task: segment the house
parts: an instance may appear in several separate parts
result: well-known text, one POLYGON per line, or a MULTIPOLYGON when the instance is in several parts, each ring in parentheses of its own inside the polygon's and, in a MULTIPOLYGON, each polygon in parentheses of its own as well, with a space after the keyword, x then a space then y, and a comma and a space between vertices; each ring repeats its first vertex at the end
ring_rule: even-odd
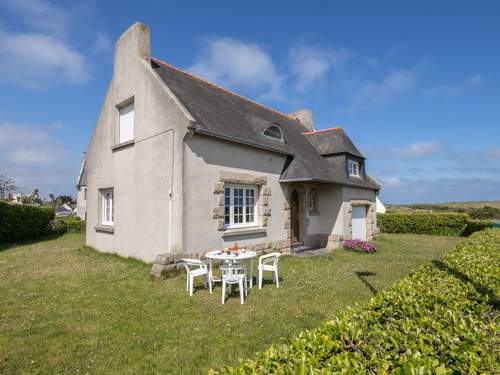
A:
POLYGON ((341 127, 315 131, 311 111, 305 110, 289 114, 283 114, 176 68, 150 55, 150 33, 146 25, 135 23, 116 42, 113 75, 86 153, 84 169, 86 188, 86 244, 100 250, 152 262, 158 254, 196 256, 207 251, 236 243, 255 250, 274 249, 286 252, 292 249, 320 246, 334 249, 345 239, 356 238, 370 240, 376 231, 375 203, 379 185, 367 174, 364 157, 341 127))
POLYGON ((71 204, 65 203, 64 203, 60 205, 55 209, 55 215, 58 216, 70 216, 75 214, 75 210, 76 206, 74 208, 71 204))
POLYGON ((380 213, 382 214, 386 213, 386 208, 385 206, 379 198, 377 195, 376 200, 376 213, 380 213))
POLYGON ((77 181, 76 190, 77 190, 76 197, 76 201, 77 203, 75 212, 78 217, 82 220, 86 220, 86 209, 87 189, 87 185, 86 162, 86 152, 84 155, 77 181))

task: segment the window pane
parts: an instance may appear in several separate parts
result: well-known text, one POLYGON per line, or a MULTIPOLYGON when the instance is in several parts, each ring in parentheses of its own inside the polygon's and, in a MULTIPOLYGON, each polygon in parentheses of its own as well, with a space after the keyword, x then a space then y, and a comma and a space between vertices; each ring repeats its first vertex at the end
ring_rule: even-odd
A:
POLYGON ((246 208, 246 222, 251 223, 255 222, 254 221, 254 217, 255 197, 255 190, 253 189, 246 189, 246 200, 245 204, 246 208))
POLYGON ((230 224, 230 215, 231 195, 231 189, 226 187, 224 191, 225 191, 224 196, 224 222, 226 225, 230 224))
POLYGON ((241 188, 234 188, 233 204, 234 208, 234 222, 235 224, 239 223, 243 223, 243 189, 241 188))

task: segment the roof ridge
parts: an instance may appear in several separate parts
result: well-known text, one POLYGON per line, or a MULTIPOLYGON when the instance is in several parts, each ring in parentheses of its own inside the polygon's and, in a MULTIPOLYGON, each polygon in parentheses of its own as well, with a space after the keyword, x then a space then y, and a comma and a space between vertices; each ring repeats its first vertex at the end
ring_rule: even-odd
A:
POLYGON ((335 131, 342 130, 342 127, 340 126, 336 126, 338 127, 335 127, 313 131, 304 132, 301 134, 307 135, 321 133, 331 131, 335 131))
POLYGON ((160 65, 163 65, 176 70, 192 78, 205 83, 215 88, 237 97, 255 105, 275 113, 288 119, 288 120, 299 121, 295 118, 290 116, 279 111, 266 106, 253 100, 243 96, 228 89, 224 88, 204 79, 197 76, 182 69, 172 65, 160 59, 151 56, 151 60, 152 60, 160 65))

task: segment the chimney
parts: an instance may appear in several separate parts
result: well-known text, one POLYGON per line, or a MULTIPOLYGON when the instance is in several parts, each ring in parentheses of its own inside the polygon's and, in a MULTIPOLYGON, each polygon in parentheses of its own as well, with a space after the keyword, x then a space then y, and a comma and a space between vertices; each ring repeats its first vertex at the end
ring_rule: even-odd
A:
POLYGON ((308 109, 304 109, 291 113, 289 113, 288 116, 295 118, 303 125, 308 129, 311 131, 314 131, 313 122, 313 117, 312 110, 308 109))
POLYGON ((120 72, 124 67, 124 65, 135 62, 138 57, 150 61, 150 32, 148 27, 142 23, 136 22, 125 31, 120 37, 115 44, 114 69, 115 72, 120 72))

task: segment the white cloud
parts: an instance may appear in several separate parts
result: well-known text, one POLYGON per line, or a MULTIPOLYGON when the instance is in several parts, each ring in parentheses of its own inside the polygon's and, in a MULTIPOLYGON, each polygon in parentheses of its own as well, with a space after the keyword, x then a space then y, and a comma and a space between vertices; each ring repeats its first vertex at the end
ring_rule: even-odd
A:
MULTIPOLYGON (((63 153, 58 143, 51 138, 49 133, 37 127, 18 125, 10 123, 0 124, 0 160, 3 160, 2 164, 7 163, 36 166, 49 164, 60 159, 63 153)), ((47 128, 50 128, 50 124, 47 128)))
POLYGON ((195 63, 187 68, 191 72, 213 82, 230 87, 250 89, 257 91, 264 96, 277 99, 281 97, 281 93, 282 77, 278 73, 274 63, 270 55, 265 52, 261 47, 253 43, 245 43, 235 39, 230 38, 206 39, 204 49, 195 63))
POLYGON ((380 181, 382 188, 389 187, 400 187, 403 185, 403 181, 398 177, 390 176, 392 177, 389 177, 381 178, 380 181))
POLYGON ((366 83, 361 85, 357 91, 351 98, 351 112, 356 112, 364 108, 375 107, 384 104, 395 96, 404 92, 411 88, 414 84, 415 80, 415 72, 408 70, 394 70, 389 73, 378 83, 366 83))
POLYGON ((443 146, 439 141, 431 140, 433 141, 428 141, 412 143, 404 147, 395 147, 390 150, 390 155, 398 159, 408 160, 411 159, 421 159, 429 157, 436 154, 443 150, 443 146))
POLYGON ((332 68, 340 68, 352 55, 347 49, 333 50, 323 50, 313 47, 302 45, 290 48, 289 55, 291 71, 296 80, 295 87, 297 91, 302 93, 313 87, 322 81, 332 68))
POLYGON ((449 95, 453 96, 460 95, 465 93, 469 90, 477 87, 481 85, 483 81, 482 75, 478 74, 473 74, 464 78, 463 81, 456 84, 448 85, 440 85, 426 90, 425 92, 427 95, 434 96, 449 95))
POLYGON ((112 44, 110 40, 107 35, 102 32, 98 32, 96 36, 96 38, 92 48, 94 52, 99 54, 102 53, 107 53, 112 51, 112 44))
POLYGON ((29 26, 37 30, 45 32, 58 34, 60 35, 65 33, 70 23, 70 15, 68 11, 51 2, 44 0, 7 0, 3 3, 10 11, 19 17, 29 26))
POLYGON ((67 46, 61 41, 55 37, 38 33, 19 33, 0 31, 0 68, 2 74, 0 78, 4 83, 13 83, 32 88, 44 88, 50 85, 63 82, 75 84, 87 81, 89 77, 86 58, 81 54, 67 46))

